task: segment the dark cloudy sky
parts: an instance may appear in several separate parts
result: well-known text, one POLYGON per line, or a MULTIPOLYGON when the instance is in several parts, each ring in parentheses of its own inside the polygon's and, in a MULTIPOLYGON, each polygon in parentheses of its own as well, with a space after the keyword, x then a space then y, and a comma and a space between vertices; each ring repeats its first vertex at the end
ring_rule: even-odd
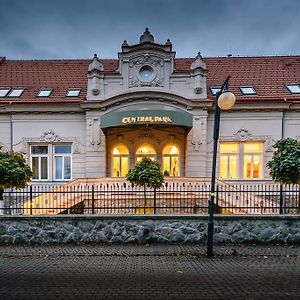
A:
POLYGON ((300 54, 300 7, 299 0, 122 0, 0 0, 0 56, 5 56, 10 59, 51 58, 89 58, 96 52, 102 58, 116 58, 122 42, 125 38, 129 44, 135 44, 146 27, 148 27, 158 43, 163 43, 170 37, 178 57, 194 57, 199 50, 205 56, 224 56, 231 52, 235 55, 285 55, 300 54))

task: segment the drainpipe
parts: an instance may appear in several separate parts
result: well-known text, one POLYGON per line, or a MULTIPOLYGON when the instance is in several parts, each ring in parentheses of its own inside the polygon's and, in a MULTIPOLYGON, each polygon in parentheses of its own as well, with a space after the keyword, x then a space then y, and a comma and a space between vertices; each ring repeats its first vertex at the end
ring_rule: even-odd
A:
POLYGON ((281 139, 284 139, 285 133, 285 111, 282 111, 282 115, 281 126, 281 139))
POLYGON ((11 112, 10 117, 10 152, 13 152, 13 115, 11 112))
MULTIPOLYGON (((284 204, 284 197, 283 190, 283 186, 284 185, 280 184, 280 206, 279 213, 282 214, 283 214, 284 210, 283 208, 284 204)), ((285 133, 285 112, 283 109, 282 113, 281 124, 281 139, 284 139, 285 133)))

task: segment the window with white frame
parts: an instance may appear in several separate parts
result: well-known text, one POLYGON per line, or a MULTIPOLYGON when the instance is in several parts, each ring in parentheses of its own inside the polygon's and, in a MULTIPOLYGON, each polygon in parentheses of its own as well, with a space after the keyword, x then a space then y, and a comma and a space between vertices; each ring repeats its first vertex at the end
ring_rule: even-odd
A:
POLYGON ((262 143, 244 143, 243 146, 244 153, 243 158, 243 177, 244 179, 261 178, 262 158, 262 143))
POLYGON ((220 146, 220 178, 225 179, 236 179, 237 177, 237 169, 239 149, 239 145, 236 143, 221 143, 220 146))
POLYGON ((72 178, 72 163, 71 144, 59 144, 55 145, 50 144, 46 145, 30 145, 30 163, 33 174, 33 180, 68 180, 72 178))
POLYGON ((66 180, 71 179, 71 145, 54 145, 54 179, 57 180, 66 180))
POLYGON ((30 149, 30 153, 31 159, 30 159, 33 176, 32 178, 35 180, 48 180, 49 178, 48 170, 49 156, 48 146, 36 145, 31 145, 30 149))
POLYGON ((227 142, 221 142, 220 145, 220 179, 236 179, 240 178, 247 179, 257 179, 262 178, 263 166, 263 143, 259 142, 243 142, 239 143, 227 142))

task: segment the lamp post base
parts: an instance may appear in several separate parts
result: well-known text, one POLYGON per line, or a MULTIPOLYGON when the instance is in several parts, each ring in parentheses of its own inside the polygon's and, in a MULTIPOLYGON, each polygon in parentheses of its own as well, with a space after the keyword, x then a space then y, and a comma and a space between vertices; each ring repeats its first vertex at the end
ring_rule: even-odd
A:
POLYGON ((209 258, 213 258, 214 254, 213 256, 213 236, 214 224, 212 220, 209 220, 208 223, 208 228, 207 245, 207 257, 209 258))

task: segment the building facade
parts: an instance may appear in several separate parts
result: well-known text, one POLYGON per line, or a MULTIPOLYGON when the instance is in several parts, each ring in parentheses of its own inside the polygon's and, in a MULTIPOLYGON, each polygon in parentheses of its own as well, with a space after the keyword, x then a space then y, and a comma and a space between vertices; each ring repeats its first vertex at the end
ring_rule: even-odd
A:
POLYGON ((169 39, 163 44, 157 44, 147 28, 136 45, 129 45, 125 40, 116 59, 99 59, 96 54, 92 60, 37 60, 17 61, 0 57, 0 146, 6 150, 21 151, 25 154, 33 171, 35 182, 67 182, 76 178, 95 177, 122 177, 144 156, 159 161, 166 176, 186 176, 209 177, 211 172, 214 96, 227 76, 231 75, 230 90, 236 95, 237 103, 231 111, 221 112, 220 142, 218 160, 218 175, 220 179, 235 181, 271 180, 265 163, 272 157, 272 145, 279 139, 287 137, 300 138, 300 56, 238 57, 219 57, 203 58, 200 53, 194 58, 177 58, 169 39))

